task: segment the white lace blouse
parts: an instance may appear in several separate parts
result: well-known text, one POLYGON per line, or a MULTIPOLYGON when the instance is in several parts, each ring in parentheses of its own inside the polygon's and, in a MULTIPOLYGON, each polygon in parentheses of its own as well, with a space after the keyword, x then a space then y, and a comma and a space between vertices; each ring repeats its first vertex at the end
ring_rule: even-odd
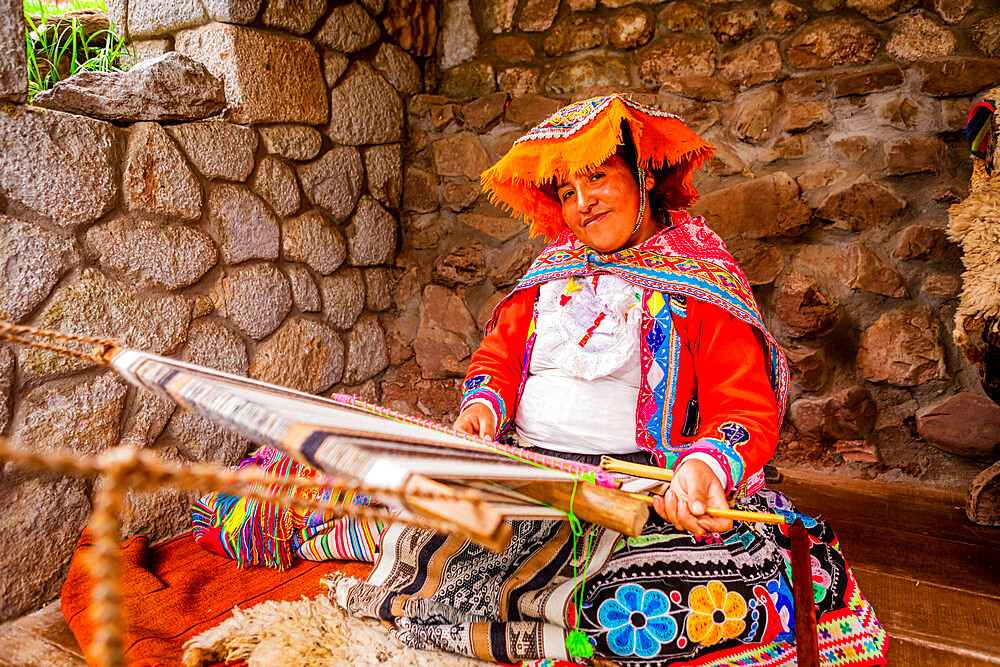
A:
POLYGON ((530 362, 530 372, 517 408, 515 419, 517 437, 523 444, 561 451, 594 454, 638 452, 636 444, 636 409, 641 376, 639 350, 641 290, 617 276, 601 275, 554 280, 541 285, 537 304, 536 339, 530 362))

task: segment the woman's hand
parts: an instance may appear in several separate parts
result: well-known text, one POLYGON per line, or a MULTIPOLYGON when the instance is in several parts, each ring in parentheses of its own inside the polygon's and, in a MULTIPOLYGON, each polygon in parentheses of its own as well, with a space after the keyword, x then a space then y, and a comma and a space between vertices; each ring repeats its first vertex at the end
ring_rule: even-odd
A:
POLYGON ((454 423, 453 428, 460 431, 474 435, 486 437, 492 439, 495 435, 496 426, 493 412, 486 406, 481 403, 474 403, 465 408, 454 423))
POLYGON ((724 488, 718 478, 707 464, 696 459, 690 459, 683 462, 676 470, 667 492, 662 496, 654 496, 654 507, 658 514, 671 522, 680 530, 687 530, 697 537, 707 532, 718 533, 730 530, 733 526, 732 520, 712 517, 705 513, 708 507, 721 508, 729 508, 724 488))

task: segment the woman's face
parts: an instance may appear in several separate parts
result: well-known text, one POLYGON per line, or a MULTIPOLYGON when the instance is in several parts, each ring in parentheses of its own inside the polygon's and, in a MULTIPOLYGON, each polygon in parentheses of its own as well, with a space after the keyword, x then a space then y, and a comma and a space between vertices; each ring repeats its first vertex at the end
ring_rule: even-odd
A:
MULTIPOLYGON (((572 176, 557 184, 557 196, 561 206, 563 220, 581 242, 600 252, 610 252, 638 244, 652 236, 656 230, 656 222, 647 209, 637 230, 635 227, 640 205, 640 191, 632 169, 620 155, 615 154, 601 165, 583 173, 572 176)), ((644 189, 649 190, 653 185, 653 177, 647 174, 644 179, 644 189)))

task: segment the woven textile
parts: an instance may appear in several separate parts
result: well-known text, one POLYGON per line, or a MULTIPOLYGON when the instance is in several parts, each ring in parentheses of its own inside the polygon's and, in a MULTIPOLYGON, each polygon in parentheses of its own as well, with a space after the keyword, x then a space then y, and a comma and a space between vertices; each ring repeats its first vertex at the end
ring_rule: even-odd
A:
MULTIPOLYGON (((411 528, 390 527, 383 541, 384 550, 367 582, 342 580, 336 599, 354 614, 393 622, 398 639, 417 648, 436 648, 507 663, 542 658, 566 659, 565 633, 576 624, 572 564, 587 570, 580 626, 598 653, 625 667, 668 665, 735 667, 739 665, 795 665, 796 657, 791 589, 790 541, 784 528, 760 524, 737 523, 731 531, 699 540, 654 516, 638 538, 628 538, 591 526, 578 541, 575 554, 567 523, 517 521, 512 546, 499 556, 458 540, 411 528)), ((817 609, 821 656, 823 665, 884 665, 888 640, 844 561, 832 530, 821 521, 809 520, 814 598, 817 609)), ((784 495, 765 489, 744 500, 740 508, 769 512, 795 511, 784 495)))
MULTIPOLYGON (((233 559, 243 566, 262 565, 282 570, 291 566, 294 557, 317 561, 333 559, 373 562, 378 539, 385 526, 374 520, 343 517, 338 518, 327 512, 313 511, 305 512, 266 502, 215 492, 199 498, 192 508, 193 539, 202 547, 233 559)), ((255 455, 240 462, 235 469, 255 467, 282 479, 297 477, 312 479, 318 474, 314 469, 297 463, 273 449, 263 446, 255 455)), ((339 501, 363 505, 369 504, 370 498, 360 495, 344 498, 328 489, 289 490, 309 501, 330 503, 339 501)), ((274 490, 258 484, 254 490, 274 490)))

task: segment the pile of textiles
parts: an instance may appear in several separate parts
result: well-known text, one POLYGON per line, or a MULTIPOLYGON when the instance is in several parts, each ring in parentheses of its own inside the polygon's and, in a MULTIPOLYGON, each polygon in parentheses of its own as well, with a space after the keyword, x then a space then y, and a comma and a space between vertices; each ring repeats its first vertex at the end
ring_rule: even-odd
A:
MULTIPOLYGON (((195 541, 205 549, 232 559, 242 566, 261 565, 282 570, 291 566, 294 558, 315 561, 334 559, 373 562, 379 537, 385 526, 376 520, 339 517, 320 511, 302 511, 275 504, 217 492, 201 497, 192 508, 192 524, 195 541)), ((300 478, 314 479, 320 474, 315 469, 301 465, 270 447, 261 447, 254 455, 243 460, 236 466, 237 470, 253 466, 279 479, 300 478)), ((328 489, 286 490, 285 495, 295 494, 311 501, 330 503, 338 502, 368 505, 371 499, 362 495, 343 496, 328 489)))
MULTIPOLYGON (((336 572, 364 579, 372 565, 352 561, 300 562, 282 572, 266 568, 241 568, 231 561, 203 550, 185 533, 152 547, 144 535, 134 536, 121 545, 119 555, 122 645, 127 664, 133 667, 180 666, 184 642, 230 617, 234 606, 248 607, 270 600, 295 600, 319 594, 324 590, 320 582, 325 575, 336 572)), ((86 530, 78 542, 61 595, 62 610, 69 627, 90 664, 95 664, 95 626, 90 616, 95 583, 87 566, 87 556, 92 547, 92 536, 86 530)))

